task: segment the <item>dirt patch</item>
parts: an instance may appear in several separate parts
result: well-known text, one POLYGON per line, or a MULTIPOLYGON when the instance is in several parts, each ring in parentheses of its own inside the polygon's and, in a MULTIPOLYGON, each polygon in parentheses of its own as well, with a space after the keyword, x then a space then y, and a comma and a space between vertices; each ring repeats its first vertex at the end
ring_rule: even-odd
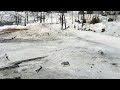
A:
POLYGON ((15 32, 27 30, 29 29, 20 29, 10 28, 8 29, 4 29, 4 30, 0 32, 0 35, 5 34, 14 33, 15 32))

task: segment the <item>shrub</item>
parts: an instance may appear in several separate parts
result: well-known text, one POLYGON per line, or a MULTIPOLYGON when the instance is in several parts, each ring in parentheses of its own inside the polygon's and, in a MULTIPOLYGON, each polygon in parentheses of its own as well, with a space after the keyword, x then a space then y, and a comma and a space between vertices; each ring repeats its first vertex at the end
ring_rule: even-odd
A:
POLYGON ((113 18, 109 18, 108 21, 108 22, 112 22, 113 20, 113 18))
POLYGON ((99 23, 100 21, 98 17, 93 17, 90 23, 91 24, 99 23))

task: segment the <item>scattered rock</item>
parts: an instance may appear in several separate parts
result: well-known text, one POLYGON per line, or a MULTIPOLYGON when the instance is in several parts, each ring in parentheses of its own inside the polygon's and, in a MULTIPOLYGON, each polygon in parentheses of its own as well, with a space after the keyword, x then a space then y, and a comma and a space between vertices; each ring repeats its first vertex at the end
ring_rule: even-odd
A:
POLYGON ((15 39, 16 37, 17 36, 13 37, 10 39, 15 39))
POLYGON ((14 79, 21 79, 21 77, 14 77, 14 79))
POLYGON ((104 60, 102 61, 100 61, 104 63, 108 61, 104 60))
POLYGON ((40 66, 40 68, 36 70, 37 74, 42 68, 42 66, 40 66))
POLYGON ((85 29, 84 27, 84 31, 87 31, 86 27, 85 29))
POLYGON ((5 57, 7 61, 10 61, 6 53, 5 56, 5 57))
POLYGON ((3 57, 0 57, 0 60, 3 61, 10 61, 6 53, 3 57))
POLYGON ((66 62, 62 62, 61 65, 67 66, 66 65, 70 66, 69 62, 68 61, 66 62))
POLYGON ((88 29, 88 31, 91 31, 91 29, 88 29))
POLYGON ((117 63, 112 63, 112 65, 117 65, 117 63))
POLYGON ((21 79, 21 77, 13 77, 11 78, 3 78, 6 79, 21 79))
POLYGON ((103 28, 101 32, 105 32, 105 28, 104 30, 103 28))
POLYGON ((14 70, 13 73, 18 73, 18 71, 16 70, 14 70))
POLYGON ((26 71, 27 69, 28 68, 24 68, 20 71, 26 71))
POLYGON ((97 51, 102 55, 104 55, 104 52, 101 50, 97 51))

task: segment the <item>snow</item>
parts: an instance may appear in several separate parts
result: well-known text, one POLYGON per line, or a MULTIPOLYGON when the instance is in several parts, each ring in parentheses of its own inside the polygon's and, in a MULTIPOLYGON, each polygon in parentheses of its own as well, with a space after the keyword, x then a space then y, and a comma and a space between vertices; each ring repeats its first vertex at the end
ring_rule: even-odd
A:
MULTIPOLYGON (((50 24, 48 21, 48 23, 44 23, 42 24, 38 22, 36 23, 31 23, 26 25, 28 26, 18 26, 14 25, 10 26, 6 26, 0 27, 1 31, 2 30, 9 28, 27 28, 28 30, 21 31, 12 33, 5 37, 4 38, 8 37, 8 36, 12 37, 17 36, 16 38, 8 42, 6 42, 0 43, 0 68, 10 65, 11 65, 11 63, 28 59, 33 58, 47 56, 46 58, 34 61, 29 62, 21 63, 19 68, 12 69, 12 71, 8 73, 8 77, 12 76, 16 76, 20 74, 21 78, 41 78, 39 79, 48 78, 46 79, 52 78, 56 79, 57 78, 75 78, 79 79, 84 78, 90 79, 91 78, 95 79, 116 78, 120 78, 120 55, 120 42, 120 38, 116 35, 119 35, 119 32, 120 22, 104 22, 88 25, 90 24, 86 24, 83 28, 95 30, 97 32, 87 31, 82 31, 81 28, 82 28, 80 23, 79 25, 75 21, 72 26, 71 24, 72 22, 68 15, 67 25, 71 27, 66 30, 61 30, 61 25, 59 24, 54 23, 50 24), (62 66, 61 63, 68 61, 70 64, 70 66, 62 66), (34 71, 39 68, 40 65, 44 68, 38 73, 34 71), (5 55, 6 53, 10 61, 5 60, 5 55), (19 72, 17 75, 13 72, 15 71, 13 70, 17 70, 19 72), (80 30, 76 28, 74 28, 74 25, 79 26, 80 30), (101 32, 102 28, 103 29, 107 30, 105 32, 101 32), (116 63, 116 65, 112 64, 116 63), (103 54, 100 53, 103 52, 103 54)), ((4 73, 6 73, 10 70, 6 70, 4 71, 0 71, 0 78, 5 78, 4 73)), ((57 20, 54 17, 53 21, 57 20)))

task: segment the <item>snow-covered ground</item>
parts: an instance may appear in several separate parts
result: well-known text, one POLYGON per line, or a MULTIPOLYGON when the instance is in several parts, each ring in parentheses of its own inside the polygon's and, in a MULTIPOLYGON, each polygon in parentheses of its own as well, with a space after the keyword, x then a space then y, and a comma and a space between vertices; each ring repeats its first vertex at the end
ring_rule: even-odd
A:
MULTIPOLYGON (((72 21, 68 19, 67 24, 67 25, 71 27, 66 30, 61 30, 61 25, 56 23, 52 24, 48 23, 45 24, 35 23, 28 24, 27 26, 5 26, 0 28, 1 30, 9 28, 27 28, 28 30, 19 31, 2 35, 0 35, 0 41, 2 41, 0 44, 0 78, 3 78, 20 77, 23 79, 60 79, 65 78, 65 79, 69 78, 74 79, 92 79, 90 78, 97 79, 120 78, 120 45, 120 38, 115 36, 118 35, 119 37, 119 32, 120 22, 105 22, 99 23, 92 25, 87 24, 83 27, 89 30, 89 28, 96 31, 97 32, 89 31, 85 31, 81 30, 81 24, 74 23, 72 24, 71 25, 72 21), (2 69, 5 67, 10 66, 19 61, 29 60, 27 59, 32 59, 35 61, 29 61, 23 62, 19 64, 19 67, 14 68, 10 68, 2 69), (61 63, 69 61, 69 65, 65 65, 61 64, 61 63), (79 26, 80 30, 76 28, 74 28, 74 25, 79 26), (38 70, 41 65, 42 69, 38 72, 35 71, 38 70), (104 32, 100 32, 103 28, 107 31, 104 32), (12 39, 9 38, 15 37, 16 35, 16 38, 12 39), (45 58, 41 58, 41 59, 38 57, 44 57, 45 55, 45 58), (34 59, 37 58, 39 59, 34 59)), ((56 22, 56 19, 52 20, 56 22)))

